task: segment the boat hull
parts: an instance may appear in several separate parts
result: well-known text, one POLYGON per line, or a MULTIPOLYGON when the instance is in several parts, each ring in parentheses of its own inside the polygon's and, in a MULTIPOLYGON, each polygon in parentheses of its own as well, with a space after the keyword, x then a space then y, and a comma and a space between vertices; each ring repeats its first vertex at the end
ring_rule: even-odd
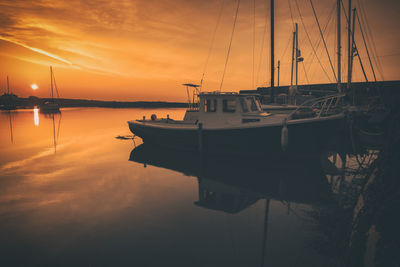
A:
POLYGON ((325 144, 336 135, 338 130, 342 128, 344 124, 344 116, 336 116, 333 118, 322 118, 314 120, 301 120, 288 123, 288 140, 287 149, 283 151, 281 142, 283 125, 277 125, 273 126, 267 125, 256 127, 248 127, 216 129, 209 129, 205 128, 200 130, 198 126, 190 128, 158 127, 144 122, 132 121, 128 122, 130 130, 137 136, 142 138, 143 142, 167 148, 188 151, 196 151, 204 153, 221 154, 240 154, 244 153, 248 154, 291 153, 314 153, 324 149, 325 144))

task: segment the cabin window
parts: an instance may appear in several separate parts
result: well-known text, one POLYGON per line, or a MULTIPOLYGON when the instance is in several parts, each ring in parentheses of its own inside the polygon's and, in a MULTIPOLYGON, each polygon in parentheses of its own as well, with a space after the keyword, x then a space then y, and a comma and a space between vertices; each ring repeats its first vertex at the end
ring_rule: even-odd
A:
POLYGON ((217 108, 217 100, 215 99, 207 99, 205 102, 205 111, 208 112, 216 112, 217 108))
POLYGON ((248 97, 247 99, 249 100, 250 104, 251 111, 260 111, 259 107, 256 102, 254 98, 252 97, 248 97))
POLYGON ((223 112, 228 112, 232 113, 235 112, 236 108, 236 103, 235 99, 223 99, 223 112))
POLYGON ((247 112, 249 111, 245 100, 244 98, 240 98, 240 103, 242 110, 242 112, 247 112))

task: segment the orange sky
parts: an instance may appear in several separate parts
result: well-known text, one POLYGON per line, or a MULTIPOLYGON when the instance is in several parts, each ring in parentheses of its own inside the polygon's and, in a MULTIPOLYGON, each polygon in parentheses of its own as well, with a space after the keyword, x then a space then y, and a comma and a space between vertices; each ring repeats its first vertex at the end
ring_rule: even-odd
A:
MULTIPOLYGON (((116 100, 151 100, 186 101, 186 93, 181 84, 186 82, 199 83, 204 69, 219 11, 223 4, 221 22, 217 30, 213 49, 206 69, 203 90, 211 91, 219 89, 236 8, 236 0, 201 1, 197 0, 94 0, 90 1, 66 0, 38 0, 34 1, 18 0, 1 0, 0 5, 0 80, 1 93, 5 91, 7 74, 14 92, 20 96, 36 95, 42 97, 48 97, 50 80, 49 65, 53 66, 57 83, 62 97, 116 100), (34 94, 30 87, 31 83, 37 83, 40 87, 34 94)), ((259 0, 241 0, 237 24, 223 87, 223 91, 234 91, 269 85, 269 23, 266 31, 265 44, 261 50, 266 18, 269 13, 269 1, 259 0), (255 1, 255 47, 253 43, 253 5, 255 1), (254 72, 253 67, 253 46, 254 50, 254 72)), ((321 44, 315 49, 327 74, 322 69, 313 54, 299 15, 299 9, 314 48, 320 39, 309 0, 276 0, 276 60, 281 60, 280 84, 288 84, 290 80, 290 66, 291 50, 288 46, 293 27, 289 9, 290 3, 294 21, 299 23, 299 41, 305 66, 299 65, 299 84, 333 82, 334 78, 321 44)), ((391 80, 400 79, 397 67, 400 56, 400 21, 397 13, 400 6, 397 0, 353 0, 358 9, 368 18, 369 32, 373 34, 376 51, 373 55, 380 65, 376 70, 378 80, 391 80)), ((332 59, 335 57, 335 15, 333 10, 336 0, 313 0, 321 24, 325 25, 332 13, 331 19, 326 30, 326 38, 332 59)), ((356 29, 357 41, 364 64, 368 63, 358 29, 356 29)), ((355 81, 363 81, 361 69, 356 62, 354 73, 355 81)), ((343 32, 343 53, 346 57, 346 33, 343 32)), ((343 81, 346 76, 346 63, 343 67, 343 81)), ((370 68, 366 66, 368 74, 372 80, 370 68)), ((347 0, 343 1, 347 9, 347 0)))

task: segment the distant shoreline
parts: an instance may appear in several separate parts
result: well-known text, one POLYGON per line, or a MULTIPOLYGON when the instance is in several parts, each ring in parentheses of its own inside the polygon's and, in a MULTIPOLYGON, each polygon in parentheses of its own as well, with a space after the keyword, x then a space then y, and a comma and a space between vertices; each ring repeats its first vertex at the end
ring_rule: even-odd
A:
MULTIPOLYGON (((186 108, 188 103, 176 102, 152 101, 108 101, 98 100, 78 99, 74 99, 58 98, 54 100, 61 108, 70 107, 91 107, 114 108, 186 108)), ((51 98, 40 98, 31 96, 27 98, 20 98, 15 95, 11 95, 3 94, 0 98, 0 105, 6 105, 11 103, 20 109, 27 109, 42 105, 44 103, 52 100, 51 98)))

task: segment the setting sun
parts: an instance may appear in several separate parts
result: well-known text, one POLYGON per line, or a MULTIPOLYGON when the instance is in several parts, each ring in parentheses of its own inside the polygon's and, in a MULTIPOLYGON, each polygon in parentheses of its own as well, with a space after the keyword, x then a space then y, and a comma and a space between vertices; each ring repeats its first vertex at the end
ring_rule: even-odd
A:
POLYGON ((39 88, 37 84, 32 84, 31 87, 33 90, 37 90, 39 88))

